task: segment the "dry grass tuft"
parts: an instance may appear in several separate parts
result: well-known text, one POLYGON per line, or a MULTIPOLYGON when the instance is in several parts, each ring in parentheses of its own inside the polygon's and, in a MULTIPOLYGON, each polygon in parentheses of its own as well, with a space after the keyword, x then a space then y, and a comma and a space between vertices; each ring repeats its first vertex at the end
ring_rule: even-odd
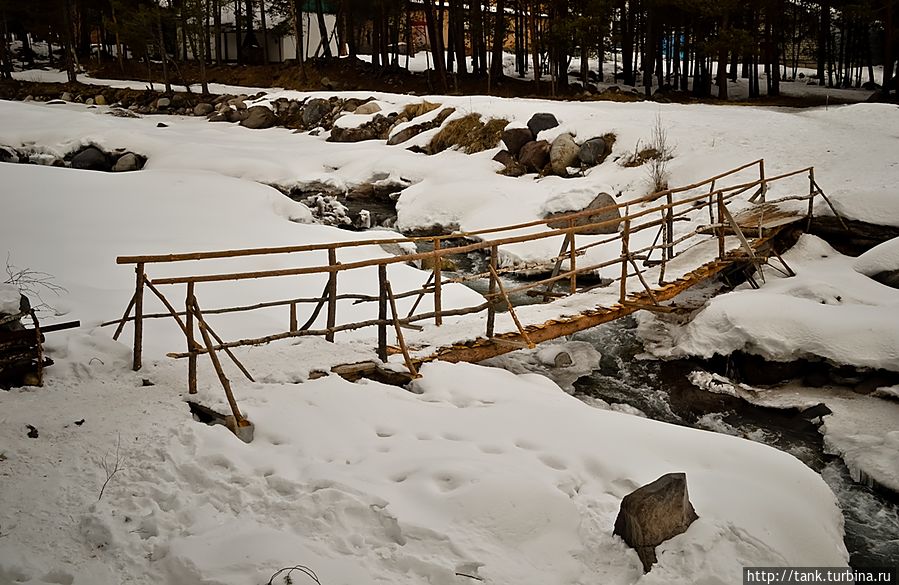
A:
POLYGON ((479 130, 483 125, 480 114, 474 113, 449 121, 434 137, 431 141, 429 150, 433 155, 458 145, 462 145, 468 138, 472 134, 479 130))
POLYGON ((630 168, 641 166, 652 160, 658 160, 662 157, 662 153, 657 149, 650 147, 640 149, 639 142, 637 147, 633 153, 630 153, 623 158, 621 164, 623 167, 630 168))
POLYGON ((404 116, 408 121, 441 107, 441 104, 433 103, 425 100, 419 103, 411 104, 406 105, 402 111, 401 116, 404 116))
POLYGON ((509 122, 503 119, 489 119, 486 124, 482 122, 480 114, 473 113, 451 121, 432 139, 430 146, 430 152, 434 154, 453 147, 458 147, 467 154, 472 154, 493 148, 500 142, 502 132, 509 122))

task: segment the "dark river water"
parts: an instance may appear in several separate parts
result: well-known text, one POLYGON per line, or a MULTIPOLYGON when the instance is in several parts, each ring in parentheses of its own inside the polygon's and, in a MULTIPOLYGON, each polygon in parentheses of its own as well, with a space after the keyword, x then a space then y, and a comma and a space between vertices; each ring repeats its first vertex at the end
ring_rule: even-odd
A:
POLYGON ((652 419, 739 436, 767 444, 793 455, 820 474, 835 494, 843 510, 846 534, 845 539, 852 567, 899 566, 899 497, 853 482, 846 467, 839 458, 824 454, 822 438, 809 414, 754 406, 734 397, 709 393, 698 389, 688 381, 687 375, 698 366, 685 361, 665 362, 637 358, 643 351, 635 332, 636 324, 633 319, 625 319, 576 334, 573 340, 590 342, 603 355, 599 369, 575 383, 576 394, 600 399, 610 403, 622 403, 638 408, 652 419))

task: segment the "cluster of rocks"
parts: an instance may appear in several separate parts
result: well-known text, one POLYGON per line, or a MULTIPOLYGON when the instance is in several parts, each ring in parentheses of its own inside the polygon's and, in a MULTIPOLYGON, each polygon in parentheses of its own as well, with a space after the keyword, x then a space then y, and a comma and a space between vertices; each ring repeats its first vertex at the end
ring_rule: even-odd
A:
POLYGON ((222 95, 211 103, 198 103, 192 113, 197 116, 206 115, 211 122, 229 122, 253 129, 283 127, 300 131, 318 132, 331 131, 327 139, 331 142, 358 142, 370 140, 385 140, 390 145, 400 144, 423 132, 440 126, 456 110, 452 108, 443 108, 437 116, 425 122, 409 126, 394 134, 397 127, 440 107, 440 105, 425 101, 407 106, 403 111, 382 114, 380 105, 371 98, 314 98, 302 100, 279 98, 268 105, 253 105, 252 102, 261 98, 264 94, 253 96, 222 95), (358 126, 346 127, 336 124, 337 119, 348 114, 373 116, 369 120, 358 126))
POLYGON ((0 162, 31 164, 108 172, 128 172, 142 169, 147 161, 146 157, 132 152, 121 149, 106 151, 95 145, 87 145, 62 157, 33 148, 24 147, 16 148, 0 145, 0 162))
POLYGON ((136 117, 149 114, 204 115, 209 112, 199 114, 209 104, 197 103, 197 97, 192 94, 178 93, 160 96, 158 92, 149 90, 142 91, 122 89, 103 88, 102 92, 98 93, 89 92, 77 93, 70 91, 64 91, 56 97, 44 95, 27 94, 22 101, 41 101, 51 105, 60 105, 68 103, 82 103, 88 106, 111 106, 108 114, 125 117, 136 117))
POLYGON ((506 128, 502 133, 502 139, 505 149, 499 152, 493 159, 505 165, 501 173, 510 176, 521 176, 528 173, 538 173, 542 175, 557 175, 563 177, 571 176, 571 169, 582 169, 592 167, 602 163, 610 153, 614 140, 614 135, 591 138, 578 145, 571 133, 562 133, 551 142, 536 139, 540 132, 559 126, 559 122, 552 113, 537 113, 532 116, 525 127, 506 128))
POLYGON ((287 190, 274 185, 292 199, 306 205, 319 222, 351 230, 365 230, 374 227, 394 227, 397 218, 396 201, 403 190, 413 183, 407 179, 392 177, 385 173, 378 173, 371 177, 364 183, 349 185, 345 188, 316 181, 296 185, 287 190))

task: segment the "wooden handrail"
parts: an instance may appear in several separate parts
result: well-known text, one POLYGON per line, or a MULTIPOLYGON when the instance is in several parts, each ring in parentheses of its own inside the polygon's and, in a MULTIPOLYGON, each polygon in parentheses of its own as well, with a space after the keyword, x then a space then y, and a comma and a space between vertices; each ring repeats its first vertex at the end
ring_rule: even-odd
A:
POLYGON ((726 204, 757 186, 762 197, 772 182, 808 173, 808 195, 789 196, 785 199, 809 200, 809 222, 815 195, 825 196, 814 180, 813 166, 766 178, 763 160, 758 160, 690 185, 669 189, 608 206, 493 228, 435 236, 372 239, 304 245, 159 255, 121 256, 116 259, 117 264, 135 264, 135 292, 123 317, 117 322, 116 338, 126 322, 135 321, 134 368, 140 368, 143 319, 172 316, 185 334, 187 351, 168 356, 188 358, 188 392, 197 392, 197 357, 203 353, 209 354, 239 424, 243 420, 216 352, 224 351, 249 380, 253 378, 230 349, 305 336, 322 336, 333 342, 336 333, 372 327, 378 327, 378 357, 387 360, 387 328, 392 324, 411 374, 417 373, 400 329, 431 318, 438 327, 446 317, 486 312, 486 337, 493 340, 498 301, 505 300, 520 337, 531 345, 527 326, 521 324, 509 296, 545 285, 544 300, 565 294, 552 292, 553 285, 560 280, 569 280, 568 294, 578 293, 578 276, 620 264, 618 300, 621 307, 640 297, 657 307, 658 300, 636 261, 648 259, 656 249, 661 250, 659 285, 665 283, 665 265, 685 251, 681 244, 713 228, 721 261, 730 256, 725 245, 726 228, 737 234, 744 251, 754 260, 751 247, 726 204), (196 295, 197 284, 326 273, 327 281, 320 297, 298 298, 201 311, 196 295), (327 253, 327 264, 268 270, 152 278, 146 274, 146 264, 300 253, 327 253), (558 237, 563 235, 565 240, 557 256, 534 265, 537 269, 555 264, 551 276, 506 290, 499 273, 521 269, 520 265, 501 269, 498 265, 500 246, 558 237), (289 330, 264 336, 227 342, 221 339, 206 321, 207 315, 285 306, 290 307, 289 330), (461 282, 477 276, 489 277, 489 291, 477 306, 443 309, 441 287, 451 282, 461 282), (395 294, 387 277, 387 266, 427 259, 432 262, 429 279, 423 286, 395 294), (432 250, 399 256, 390 255, 340 263, 337 257, 338 250, 387 244, 404 244, 430 242, 432 250), (490 260, 486 273, 443 280, 442 258, 477 251, 486 251, 490 260), (343 271, 378 267, 379 294, 338 293, 338 274, 343 271), (351 323, 337 323, 338 304, 341 300, 378 303, 378 318, 351 323), (585 255, 588 249, 621 240, 620 255, 597 263, 579 262, 577 257, 585 255), (709 209, 709 225, 697 227, 675 237, 674 222, 688 220, 690 214, 705 207, 709 209), (159 286, 187 284, 184 312, 178 311, 159 290, 159 286), (718 186, 721 179, 757 165, 760 179, 727 186, 718 186), (143 298, 145 288, 160 298, 169 313, 144 314, 143 298), (621 230, 576 246, 576 236, 611 226, 621 230), (398 317, 396 299, 418 296, 406 319, 398 317), (660 232, 649 246, 633 240, 634 233, 657 228, 660 232), (297 306, 303 303, 316 303, 314 309, 303 326, 298 324, 297 306), (433 294, 434 310, 413 315, 425 294, 433 294), (672 195, 693 190, 711 184, 710 191, 675 199, 672 195), (326 327, 311 329, 326 306, 326 327), (642 292, 627 289, 630 276, 639 279, 642 292), (592 219, 617 209, 612 219, 596 221, 592 219), (449 239, 465 239, 469 242, 453 246, 443 244, 449 239), (528 228, 541 228, 530 233, 513 233, 528 228), (567 259, 568 270, 560 268, 567 259))
MULTIPOLYGON (((683 192, 700 187, 759 164, 762 160, 757 160, 696 183, 662 191, 601 208, 580 211, 553 217, 493 228, 431 236, 357 240, 352 241, 302 245, 232 250, 184 253, 178 254, 121 256, 116 258, 116 264, 157 263, 166 263, 197 260, 295 253, 300 252, 318 251, 385 244, 392 244, 425 242, 437 240, 460 239, 505 231, 510 231, 545 224, 550 221, 554 223, 583 218, 631 205, 649 202, 670 194, 683 192)), ((808 171, 810 167, 793 172, 734 186, 727 189, 770 182, 808 171)))

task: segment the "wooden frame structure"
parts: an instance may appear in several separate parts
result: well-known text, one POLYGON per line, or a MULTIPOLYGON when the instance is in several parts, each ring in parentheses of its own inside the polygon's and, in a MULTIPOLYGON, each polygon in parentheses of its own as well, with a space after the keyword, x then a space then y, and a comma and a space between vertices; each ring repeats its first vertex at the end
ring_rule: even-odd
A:
POLYGON ((141 369, 143 326, 145 319, 173 318, 185 335, 186 352, 168 354, 188 361, 188 392, 197 392, 197 359, 207 353, 221 382, 237 425, 247 424, 235 401, 218 354, 223 351, 249 380, 254 378, 233 353, 232 348, 312 335, 333 341, 336 333, 373 327, 377 328, 377 352, 382 361, 388 360, 387 329, 392 327, 410 375, 417 376, 416 364, 431 359, 475 361, 563 335, 643 309, 657 309, 663 301, 736 262, 748 262, 759 269, 768 257, 765 245, 773 231, 803 218, 811 223, 815 197, 819 195, 836 211, 815 181, 813 166, 766 178, 764 160, 758 160, 693 184, 663 191, 603 208, 586 210, 562 216, 477 231, 424 237, 364 240, 282 247, 118 257, 116 263, 135 266, 135 291, 122 318, 103 325, 118 324, 113 338, 118 339, 127 323, 134 322, 133 369, 141 369), (564 325, 538 334, 520 322, 509 296, 526 292, 546 300, 592 289, 579 286, 578 277, 618 265, 619 298, 615 311, 599 307, 575 329, 564 325), (270 301, 249 305, 201 310, 196 292, 205 283, 305 276, 328 277, 321 296, 270 301), (403 328, 420 329, 416 323, 433 321, 439 327, 445 318, 487 311, 485 337, 478 342, 506 347, 489 351, 471 351, 472 343, 456 353, 441 350, 426 358, 413 359, 403 337, 403 328), (148 265, 282 255, 317 258, 326 253, 328 263, 292 268, 156 277, 148 276, 148 265), (522 270, 522 266, 499 267, 500 246, 559 237, 564 239, 558 256, 525 268, 549 271, 551 275, 507 290, 500 278, 501 274, 522 270), (282 306, 288 310, 287 330, 256 338, 225 341, 210 327, 208 316, 251 311, 282 306), (687 277, 666 282, 665 267, 686 249, 711 237, 718 240, 718 259, 687 277), (484 302, 470 307, 443 309, 442 288, 449 283, 463 283, 476 279, 490 280, 484 302), (420 288, 396 292, 386 276, 389 264, 426 262, 431 268, 427 281, 420 288), (362 246, 429 243, 431 251, 342 262, 338 255, 362 246), (339 292, 340 276, 348 271, 377 267, 379 288, 377 296, 339 292), (489 257, 487 271, 445 278, 442 264, 448 256, 481 252, 489 257), (338 300, 378 304, 378 319, 338 323, 338 304, 338 300), (808 192, 766 202, 770 184, 802 174, 808 177, 808 192), (578 261, 590 248, 620 242, 620 256, 588 266, 578 261), (499 304, 507 306, 518 333, 495 336, 495 318, 499 304), (676 237, 674 225, 707 208, 709 223, 676 237), (145 314, 143 301, 147 290, 165 306, 166 313, 145 314), (184 286, 184 309, 179 311, 161 289, 184 286), (805 216, 781 210, 778 204, 788 200, 809 201, 805 216), (577 246, 577 234, 611 226, 614 232, 577 246), (732 213, 727 206, 749 191, 752 213, 732 213), (632 247, 634 234, 647 230, 658 230, 651 246, 632 247), (755 167, 758 178, 722 187, 721 183, 755 167), (396 300, 416 297, 409 315, 399 316, 396 300), (643 272, 658 265, 658 289, 653 289, 643 272), (725 237, 737 236, 741 250, 727 253, 725 237), (433 310, 415 313, 425 295, 433 299, 433 310), (628 295, 628 280, 638 278, 643 292, 628 295), (303 305, 313 305, 308 317, 301 325, 298 312, 303 305), (592 220, 615 209, 621 219, 592 220), (567 292, 553 292, 556 284, 568 281, 567 292), (324 310, 326 315, 324 327, 313 328, 324 310), (550 223, 566 227, 548 228, 550 223))

